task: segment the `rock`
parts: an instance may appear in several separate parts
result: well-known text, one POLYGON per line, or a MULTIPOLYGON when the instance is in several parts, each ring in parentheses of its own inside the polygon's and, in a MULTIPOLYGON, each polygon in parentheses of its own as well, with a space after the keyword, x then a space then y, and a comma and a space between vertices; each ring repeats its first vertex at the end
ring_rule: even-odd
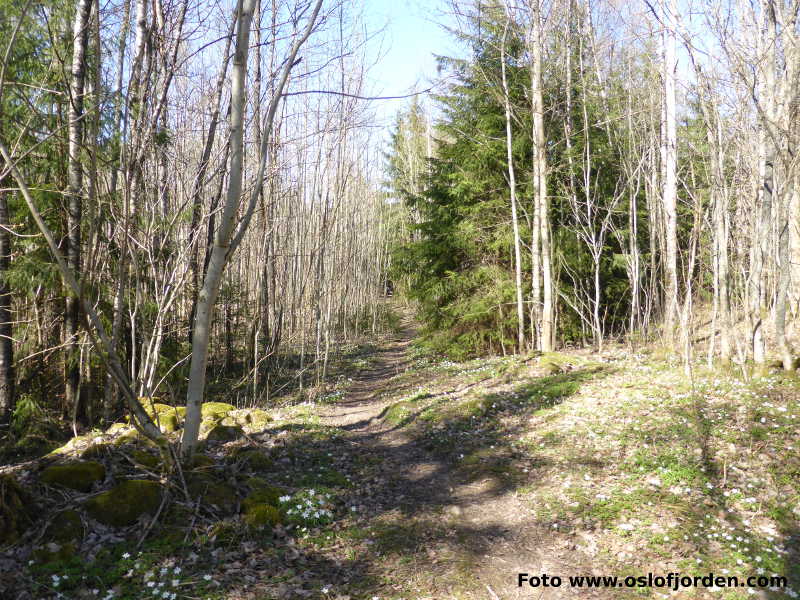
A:
POLYGON ((251 470, 269 470, 273 465, 273 460, 260 450, 243 447, 238 449, 230 456, 230 460, 241 464, 251 470))
POLYGON ((75 544, 71 542, 62 543, 50 542, 33 549, 33 558, 39 563, 49 563, 62 562, 68 560, 74 556, 76 552, 75 544))
POLYGON ((215 466, 216 462, 210 457, 206 455, 202 454, 194 454, 185 464, 186 468, 193 470, 201 470, 210 468, 215 466))
POLYGON ((111 444, 104 442, 94 442, 79 456, 84 460, 100 458, 106 455, 112 447, 111 444))
POLYGON ((0 546, 16 542, 33 521, 35 508, 32 497, 9 475, 1 475, 0 480, 0 546))
POLYGON ((239 426, 230 426, 218 424, 210 428, 206 437, 206 441, 211 441, 226 442, 238 439, 244 435, 243 429, 239 426))
POLYGON ((106 429, 105 434, 108 435, 115 435, 122 432, 126 432, 131 430, 132 428, 128 425, 124 423, 113 423, 106 429))
POLYGON ((150 469, 154 469, 158 467, 160 463, 159 458, 143 450, 134 449, 130 453, 131 458, 137 463, 150 469))
POLYGON ((140 516, 146 513, 153 514, 157 511, 161 501, 161 487, 157 482, 146 480, 127 480, 108 491, 102 493, 87 500, 84 506, 93 518, 105 524, 118 527, 134 524, 140 516))
POLYGON ((209 474, 195 471, 186 473, 187 488, 193 500, 200 499, 203 504, 216 506, 219 510, 225 513, 233 513, 236 509, 238 498, 236 491, 233 487, 226 483, 221 482, 217 480, 209 474))
POLYGON ((257 504, 251 506, 245 513, 243 519, 246 524, 255 528, 267 527, 271 528, 282 523, 283 519, 281 513, 276 507, 269 504, 257 504))
POLYGON ((105 478, 106 470, 104 465, 95 461, 80 461, 74 463, 63 465, 56 465, 48 467, 42 471, 40 478, 43 483, 50 485, 58 485, 82 492, 89 492, 95 482, 101 481, 105 478))
POLYGON ((235 410, 234 406, 226 403, 218 402, 206 402, 201 405, 201 415, 203 419, 211 418, 218 421, 223 419, 229 412, 235 410))
POLYGON ((82 539, 84 535, 84 530, 82 521, 78 512, 74 510, 65 510, 56 514, 46 531, 45 536, 46 540, 64 543, 82 539))
POLYGON ((246 512, 256 505, 267 504, 277 508, 280 505, 279 498, 287 493, 285 489, 267 484, 263 485, 255 484, 259 487, 254 487, 252 492, 246 496, 242 503, 243 512, 246 512))
POLYGON ((171 433, 177 431, 180 427, 179 417, 173 413, 163 413, 158 415, 157 422, 162 433, 171 433))
POLYGON ((248 432, 254 433, 263 431, 273 419, 269 412, 265 410, 256 408, 249 409, 240 409, 232 411, 227 415, 226 419, 221 422, 224 424, 235 424, 241 426, 248 432))
POLYGON ((79 436, 71 438, 66 444, 54 450, 50 453, 50 456, 64 455, 74 453, 79 450, 83 451, 89 447, 95 442, 96 436, 92 434, 86 434, 88 435, 79 436))

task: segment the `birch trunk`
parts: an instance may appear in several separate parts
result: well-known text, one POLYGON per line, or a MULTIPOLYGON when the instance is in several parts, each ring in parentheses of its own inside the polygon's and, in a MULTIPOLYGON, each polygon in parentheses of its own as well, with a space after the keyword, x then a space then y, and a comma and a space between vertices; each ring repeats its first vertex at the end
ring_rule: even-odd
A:
POLYGON ((510 93, 507 79, 506 58, 506 41, 511 17, 507 14, 506 22, 501 43, 501 70, 505 117, 507 169, 511 205, 514 251, 515 282, 518 337, 518 352, 522 352, 525 345, 525 335, 524 312, 522 285, 522 264, 519 229, 517 210, 516 180, 512 148, 512 123, 510 93))
POLYGON ((243 131, 245 119, 245 93, 250 31, 256 0, 242 0, 239 7, 238 22, 231 78, 230 135, 229 133, 230 166, 226 198, 201 290, 198 295, 192 344, 192 352, 187 393, 187 409, 184 432, 182 439, 182 453, 187 457, 193 454, 197 446, 204 393, 210 334, 213 312, 226 264, 244 236, 263 184, 269 139, 276 112, 291 71, 295 65, 298 51, 311 34, 323 1, 317 0, 305 30, 293 43, 267 111, 260 154, 260 161, 248 207, 237 231, 235 229, 242 188, 244 151, 243 142, 243 131))
MULTIPOLYGON (((88 40, 90 14, 92 4, 91 0, 78 0, 73 25, 73 47, 70 82, 69 122, 68 133, 68 190, 67 241, 67 264, 78 278, 81 271, 81 223, 83 184, 83 172, 81 162, 81 149, 82 145, 86 65, 85 57, 88 40)), ((65 405, 77 414, 80 398, 80 356, 78 343, 79 327, 79 299, 75 296, 67 294, 64 319, 65 359, 65 405)))

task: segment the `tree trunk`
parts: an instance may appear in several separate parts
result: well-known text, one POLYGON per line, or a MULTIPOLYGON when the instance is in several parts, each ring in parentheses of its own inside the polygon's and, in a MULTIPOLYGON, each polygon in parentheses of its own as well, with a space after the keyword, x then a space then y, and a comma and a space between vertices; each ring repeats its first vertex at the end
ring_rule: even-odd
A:
MULTIPOLYGON (((85 73, 85 58, 89 29, 89 20, 92 4, 91 0, 78 0, 73 25, 73 49, 71 70, 70 89, 68 141, 68 191, 67 240, 67 265, 78 278, 81 271, 81 226, 83 174, 81 163, 81 151, 83 128, 85 73)), ((70 294, 66 298, 64 321, 65 355, 65 405, 77 414, 80 397, 80 355, 78 343, 79 325, 79 298, 70 294)))
POLYGON ((677 226, 677 141, 675 80, 677 67, 675 22, 676 8, 675 0, 665 0, 663 7, 666 26, 663 35, 663 111, 661 155, 662 159, 662 200, 665 217, 665 238, 666 250, 664 270, 664 292, 665 296, 664 311, 664 324, 666 340, 675 349, 675 319, 678 309, 677 226))
POLYGON ((505 118, 507 169, 510 197, 513 234, 514 254, 515 282, 517 318, 517 352, 523 352, 525 344, 525 334, 524 311, 522 284, 522 264, 517 206, 517 190, 512 148, 512 123, 510 93, 507 79, 505 47, 511 16, 507 13, 505 26, 501 43, 501 69, 505 118))
POLYGON ((533 248, 534 256, 538 256, 538 260, 534 260, 534 267, 538 262, 541 266, 541 273, 534 273, 534 303, 539 304, 538 279, 541 275, 542 289, 541 330, 539 344, 539 349, 544 352, 553 351, 555 330, 554 305, 554 286, 552 268, 552 253, 550 241, 549 204, 547 189, 547 172, 546 143, 544 125, 544 107, 542 83, 543 26, 540 0, 530 0, 531 26, 529 40, 531 83, 533 156, 534 219, 533 248))
POLYGON ((8 209, 7 192, 0 191, 0 425, 8 423, 15 407, 15 380, 13 348, 13 329, 11 313, 11 293, 7 279, 7 275, 11 261, 11 236, 8 230, 11 226, 8 209))
POLYGON ((231 159, 226 198, 204 280, 197 301, 187 397, 185 426, 182 440, 184 457, 194 454, 198 439, 204 393, 210 333, 214 308, 227 262, 241 241, 253 212, 263 184, 268 145, 276 111, 300 47, 310 36, 321 8, 322 0, 317 0, 305 30, 294 42, 285 63, 267 112, 263 134, 260 161, 253 188, 250 193, 250 202, 238 230, 234 230, 239 209, 242 186, 244 153, 243 138, 243 129, 245 121, 245 94, 250 28, 256 0, 243 0, 240 6, 231 80, 230 128, 229 141, 231 159))

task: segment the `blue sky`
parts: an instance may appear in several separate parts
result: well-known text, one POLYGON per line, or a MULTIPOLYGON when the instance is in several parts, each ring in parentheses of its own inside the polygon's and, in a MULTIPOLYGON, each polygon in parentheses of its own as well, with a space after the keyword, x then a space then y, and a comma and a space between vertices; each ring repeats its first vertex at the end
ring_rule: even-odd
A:
MULTIPOLYGON (((367 88, 370 94, 386 96, 402 95, 429 88, 432 79, 436 78, 436 65, 433 53, 447 54, 454 49, 451 38, 437 23, 443 17, 439 11, 439 2, 416 0, 363 0, 365 23, 370 31, 384 30, 372 40, 368 59, 378 62, 371 68, 367 88)), ((389 126, 397 110, 409 105, 409 100, 374 101, 374 108, 379 118, 389 126)))

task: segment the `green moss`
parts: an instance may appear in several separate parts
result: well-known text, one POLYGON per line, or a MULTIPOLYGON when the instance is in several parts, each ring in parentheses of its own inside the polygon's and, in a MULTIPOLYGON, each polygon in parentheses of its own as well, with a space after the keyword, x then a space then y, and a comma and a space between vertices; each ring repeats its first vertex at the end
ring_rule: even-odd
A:
POLYGON ((59 563, 67 561, 74 557, 76 553, 76 549, 74 543, 70 542, 62 543, 51 542, 33 549, 33 556, 36 562, 44 564, 51 563, 59 563))
POLYGON ((158 421, 160 429, 163 433, 171 433, 177 431, 180 427, 179 419, 177 415, 173 413, 164 413, 159 415, 158 421))
POLYGON ((242 510, 246 513, 255 506, 263 504, 267 504, 275 507, 279 507, 279 498, 286 494, 286 490, 278 487, 267 484, 266 485, 255 487, 251 493, 246 496, 242 503, 242 510))
POLYGON ((246 524, 252 527, 273 527, 281 523, 283 519, 281 513, 276 507, 269 504, 258 504, 250 507, 243 517, 246 524))
POLYGON ((230 426, 218 424, 210 428, 205 440, 223 442, 232 441, 238 439, 244 435, 244 432, 242 428, 238 426, 230 426))
POLYGON ((22 534, 33 521, 33 511, 34 507, 33 500, 27 492, 9 475, 2 475, 0 479, 0 546, 16 542, 22 534))
POLYGON ((137 463, 147 468, 154 469, 158 467, 160 463, 159 458, 145 451, 135 449, 130 452, 131 458, 137 463))
POLYGON ((83 460, 101 458, 108 454, 113 445, 105 442, 94 442, 80 455, 83 460))
POLYGON ((79 513, 74 510, 65 510, 56 514, 46 531, 45 537, 48 540, 62 543, 82 539, 84 534, 84 528, 79 513))
POLYGON ((196 454, 186 461, 185 466, 186 468, 195 470, 200 469, 207 469, 215 466, 216 462, 210 457, 206 455, 200 454, 196 454))
POLYGON ((100 463, 93 461, 82 461, 64 465, 55 465, 47 468, 42 471, 40 478, 43 483, 50 485, 59 485, 82 492, 89 492, 95 482, 102 481, 105 477, 106 471, 105 466, 100 463))
POLYGON ((126 444, 135 442, 139 440, 141 436, 135 429, 131 428, 126 431, 117 437, 113 442, 115 446, 121 446, 126 444))
POLYGON ((127 480, 108 491, 97 495, 86 501, 85 507, 91 516, 100 522, 110 525, 120 527, 133 524, 142 515, 146 513, 154 514, 161 503, 161 488, 157 482, 145 480, 127 480))
POLYGON ((83 450, 90 446, 95 441, 95 436, 91 434, 71 438, 67 443, 60 447, 54 450, 49 454, 54 456, 70 454, 77 450, 83 450))
POLYGON ((230 459, 252 470, 269 470, 273 465, 273 460, 260 450, 243 447, 238 449, 230 457, 230 459))
POLYGON ((234 406, 226 403, 218 402, 208 402, 201 405, 201 415, 203 419, 212 418, 216 420, 220 420, 226 416, 230 411, 235 410, 234 406))
POLYGON ((16 455, 29 456, 41 456, 51 452, 59 445, 43 435, 34 433, 29 433, 17 441, 13 447, 13 451, 16 455))
POLYGON ((105 431, 106 435, 114 435, 118 434, 122 432, 126 432, 132 429, 129 424, 121 423, 113 423, 105 431))
POLYGON ((247 429, 254 432, 263 431, 273 419, 271 415, 267 411, 260 409, 250 409, 244 418, 247 429))
POLYGON ((216 506, 221 511, 225 513, 231 513, 235 511, 238 501, 238 497, 235 489, 226 483, 217 480, 207 473, 195 472, 188 472, 186 476, 187 487, 191 497, 195 500, 200 499, 203 504, 216 506))

